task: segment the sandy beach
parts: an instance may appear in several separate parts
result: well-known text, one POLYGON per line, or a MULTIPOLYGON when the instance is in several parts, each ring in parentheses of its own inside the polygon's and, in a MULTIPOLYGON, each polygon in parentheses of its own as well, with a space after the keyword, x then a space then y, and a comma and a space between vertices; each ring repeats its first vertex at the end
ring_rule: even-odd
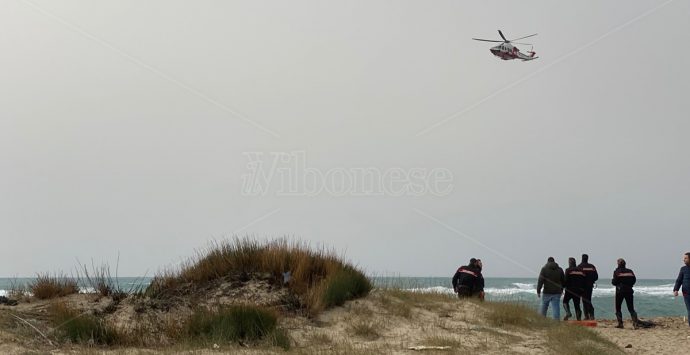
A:
POLYGON ((625 329, 619 329, 615 328, 616 322, 612 320, 604 320, 600 321, 596 331, 623 349, 626 353, 633 354, 677 354, 684 353, 684 349, 690 348, 690 328, 682 317, 658 317, 648 319, 656 324, 655 328, 633 330, 629 319, 625 319, 625 329))
MULTIPOLYGON (((495 323, 492 319, 493 306, 490 302, 482 303, 456 300, 440 295, 418 295, 397 291, 374 290, 369 296, 326 311, 314 319, 298 316, 284 317, 280 326, 287 330, 294 345, 287 353, 308 354, 334 353, 351 354, 408 354, 419 353, 411 347, 440 347, 444 350, 426 350, 422 353, 449 354, 543 354, 563 353, 554 344, 554 337, 569 337, 569 331, 553 334, 549 328, 495 323)), ((242 353, 251 354, 286 353, 281 349, 262 346, 245 346, 231 343, 221 344, 217 347, 181 345, 145 347, 118 346, 114 347, 62 344, 49 344, 39 333, 11 315, 19 315, 45 333, 51 331, 43 326, 48 301, 37 301, 13 307, 0 306, 0 354, 20 354, 30 352, 47 352, 55 354, 88 353, 127 354, 150 353, 242 353)), ((601 320, 593 331, 617 346, 608 348, 606 344, 596 344, 590 338, 578 342, 590 350, 575 353, 596 353, 600 346, 601 353, 656 354, 678 353, 690 343, 690 331, 682 318, 663 317, 650 319, 658 325, 654 328, 633 330, 630 321, 626 320, 625 329, 616 329, 613 320, 601 320)), ((68 297, 69 302, 95 309, 109 303, 107 299, 81 294, 68 297)))

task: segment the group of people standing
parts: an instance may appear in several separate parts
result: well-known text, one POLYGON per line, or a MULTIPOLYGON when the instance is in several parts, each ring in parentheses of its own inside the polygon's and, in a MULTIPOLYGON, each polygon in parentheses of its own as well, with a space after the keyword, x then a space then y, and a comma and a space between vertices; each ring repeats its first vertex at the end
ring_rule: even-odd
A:
POLYGON ((583 254, 580 265, 576 265, 576 259, 572 257, 569 258, 569 266, 564 272, 556 262, 553 257, 549 257, 546 264, 541 270, 538 280, 537 287, 537 296, 542 298, 541 312, 545 317, 548 310, 549 305, 552 305, 554 318, 560 319, 560 304, 561 295, 564 294, 563 301, 563 307, 566 312, 565 321, 572 317, 569 304, 572 299, 573 302, 577 320, 581 320, 582 316, 581 301, 584 309, 584 320, 595 320, 594 309, 591 300, 592 294, 595 284, 598 279, 598 272, 595 266, 589 263, 589 258, 587 254, 583 254))
MULTIPOLYGON (((569 267, 564 271, 558 266, 553 257, 549 257, 546 264, 542 269, 538 278, 537 295, 542 298, 541 315, 546 316, 549 306, 552 305, 553 318, 560 320, 560 298, 564 293, 563 306, 566 312, 565 321, 572 317, 569 301, 573 301, 577 321, 581 320, 580 300, 583 303, 585 320, 595 320, 594 309, 591 301, 593 289, 598 277, 597 268, 589 262, 588 254, 583 254, 581 262, 578 266, 574 257, 569 257, 569 267)), ((624 300, 633 321, 633 327, 637 327, 639 323, 633 300, 633 287, 636 281, 636 277, 633 271, 627 268, 625 259, 619 258, 613 274, 612 283, 616 288, 615 299, 615 308, 618 328, 623 328, 623 320, 621 307, 624 300)))
MULTIPOLYGON (((576 264, 576 259, 571 256, 568 260, 568 268, 564 271, 555 261, 553 257, 548 258, 539 275, 537 285, 537 296, 541 298, 541 315, 546 316, 550 305, 554 319, 560 320, 560 310, 561 296, 563 295, 562 303, 566 314, 563 320, 568 320, 573 316, 570 309, 570 301, 573 302, 576 320, 582 320, 582 312, 584 307, 584 320, 595 320, 594 307, 591 301, 594 287, 599 277, 596 267, 589 262, 588 254, 582 254, 580 265, 576 264)), ((618 324, 616 328, 623 328, 622 302, 625 302, 633 322, 633 327, 637 328, 640 323, 634 307, 633 288, 636 282, 635 272, 627 267, 625 259, 619 258, 617 262, 617 266, 613 273, 612 283, 615 287, 615 313, 618 324)), ((482 274, 482 263, 480 259, 472 258, 468 265, 458 268, 452 280, 453 287, 459 298, 477 297, 484 300, 484 278, 482 274)), ((688 322, 690 326, 690 252, 684 254, 683 261, 685 265, 681 268, 673 289, 674 296, 678 296, 678 291, 682 289, 682 293, 688 314, 688 322)))

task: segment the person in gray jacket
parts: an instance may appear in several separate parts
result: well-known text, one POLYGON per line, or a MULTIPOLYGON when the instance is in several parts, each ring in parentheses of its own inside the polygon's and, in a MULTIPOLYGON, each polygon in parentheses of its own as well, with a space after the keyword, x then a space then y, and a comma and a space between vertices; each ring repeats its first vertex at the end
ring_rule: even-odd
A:
POLYGON ((546 264, 542 268, 538 279, 537 290, 537 296, 542 298, 541 309, 541 315, 546 316, 550 303, 552 310, 554 320, 560 320, 560 301, 563 290, 564 280, 564 271, 555 261, 553 257, 549 257, 546 264), (542 287, 543 289, 543 298, 542 295, 542 287))

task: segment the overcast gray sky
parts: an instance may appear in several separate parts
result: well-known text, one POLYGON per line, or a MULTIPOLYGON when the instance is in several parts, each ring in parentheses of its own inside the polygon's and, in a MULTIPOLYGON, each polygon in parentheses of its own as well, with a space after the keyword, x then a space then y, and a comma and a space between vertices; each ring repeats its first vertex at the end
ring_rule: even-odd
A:
POLYGON ((690 171, 688 42, 690 2, 684 1, 356 1, 84 1, 6 0, 0 13, 0 100, 0 276, 32 275, 36 272, 74 269, 76 259, 114 262, 120 251, 120 275, 148 275, 189 255, 209 241, 238 233, 264 237, 291 236, 333 247, 370 272, 420 276, 448 276, 471 256, 483 258, 486 276, 532 276, 551 254, 560 261, 586 251, 605 276, 620 256, 642 277, 675 277, 682 253, 690 249, 690 171), (443 195, 309 196, 250 195, 243 192, 243 178, 248 172, 248 152, 292 152, 305 151, 308 167, 322 171, 337 169, 446 169, 452 173, 452 191, 443 195), (502 61, 488 53, 492 44, 470 40, 474 37, 495 39, 499 28, 510 38, 540 33, 529 40, 540 58, 531 62, 502 61))

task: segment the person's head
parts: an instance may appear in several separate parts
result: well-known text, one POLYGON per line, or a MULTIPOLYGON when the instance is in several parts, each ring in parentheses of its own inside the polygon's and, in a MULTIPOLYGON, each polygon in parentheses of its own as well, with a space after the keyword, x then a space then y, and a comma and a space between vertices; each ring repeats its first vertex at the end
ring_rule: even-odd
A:
POLYGON ((626 262, 623 258, 619 258, 618 260, 617 258, 617 264, 619 268, 625 268, 626 266, 626 262))
POLYGON ((552 257, 548 257, 547 262, 555 262, 555 259, 552 257))
POLYGON ((588 254, 582 254, 582 262, 584 263, 588 263, 588 258, 589 258, 588 254))
POLYGON ((474 266, 472 267, 476 266, 477 260, 475 258, 471 258, 469 262, 468 266, 474 266))
POLYGON ((683 260, 685 264, 690 266, 690 252, 686 252, 684 255, 683 260))
POLYGON ((569 257, 568 261, 569 263, 569 267, 576 267, 576 259, 573 257, 569 257))
POLYGON ((476 266, 481 270, 483 266, 481 259, 476 259, 476 266))

